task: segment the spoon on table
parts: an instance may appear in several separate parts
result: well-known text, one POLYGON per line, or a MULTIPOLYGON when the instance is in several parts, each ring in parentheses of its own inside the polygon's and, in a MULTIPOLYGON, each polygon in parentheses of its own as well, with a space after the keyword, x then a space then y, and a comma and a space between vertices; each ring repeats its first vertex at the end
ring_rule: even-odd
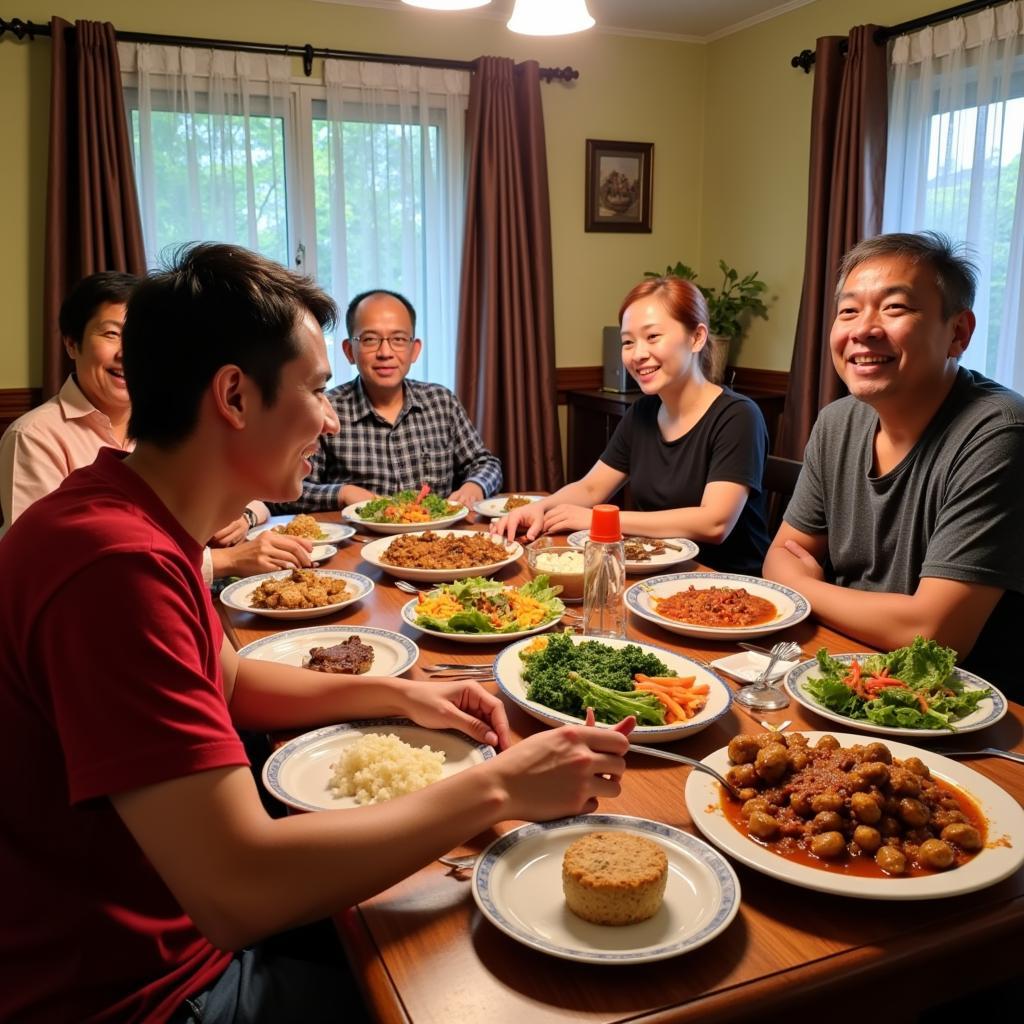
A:
POLYGON ((1024 754, 993 747, 985 747, 974 750, 944 750, 936 748, 934 752, 947 757, 959 757, 963 758, 988 756, 999 757, 1024 764, 1024 754))
POLYGON ((458 856, 441 855, 437 859, 439 862, 451 868, 450 874, 469 870, 473 867, 479 856, 478 854, 470 854, 472 855, 458 856))
POLYGON ((716 779, 735 799, 741 800, 742 798, 737 788, 730 783, 724 776, 701 761, 682 755, 643 745, 630 743, 629 751, 684 764, 710 775, 716 779))
POLYGON ((413 584, 401 579, 396 579, 394 582, 395 587, 403 592, 416 595, 427 591, 433 588, 425 587, 418 587, 413 584))

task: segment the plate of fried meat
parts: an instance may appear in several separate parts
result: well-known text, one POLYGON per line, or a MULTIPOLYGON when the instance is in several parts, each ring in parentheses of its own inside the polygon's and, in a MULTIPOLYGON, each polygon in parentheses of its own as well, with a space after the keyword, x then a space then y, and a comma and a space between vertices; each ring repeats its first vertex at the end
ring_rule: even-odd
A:
POLYGON ((358 573, 340 570, 293 569, 247 577, 229 585, 221 592, 220 599, 229 608, 273 618, 310 619, 330 615, 364 597, 374 589, 374 583, 370 578, 358 573))

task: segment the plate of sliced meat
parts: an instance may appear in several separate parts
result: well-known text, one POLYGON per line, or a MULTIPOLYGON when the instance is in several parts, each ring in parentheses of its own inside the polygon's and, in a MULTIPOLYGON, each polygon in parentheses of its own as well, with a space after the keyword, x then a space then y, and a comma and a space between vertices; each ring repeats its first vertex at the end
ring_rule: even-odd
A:
POLYGON ((288 630, 255 641, 238 650, 239 656, 309 668, 317 671, 347 674, 371 674, 375 676, 393 676, 406 672, 419 658, 419 649, 413 641, 401 634, 370 626, 321 626, 288 630))
MULTIPOLYGON (((627 573, 635 575, 662 571, 671 566, 695 559, 699 551, 698 545, 686 538, 654 538, 642 536, 628 535, 624 537, 625 565, 627 573)), ((567 542, 574 547, 584 547, 589 535, 589 530, 580 530, 568 535, 567 542)))

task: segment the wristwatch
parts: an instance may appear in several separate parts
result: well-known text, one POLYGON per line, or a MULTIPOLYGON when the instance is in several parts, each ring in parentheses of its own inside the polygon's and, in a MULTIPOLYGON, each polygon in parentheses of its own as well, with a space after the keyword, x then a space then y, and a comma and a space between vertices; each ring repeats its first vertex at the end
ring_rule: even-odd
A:
POLYGON ((257 525, 257 517, 255 512, 247 506, 243 508, 242 515, 247 522, 250 529, 257 525))

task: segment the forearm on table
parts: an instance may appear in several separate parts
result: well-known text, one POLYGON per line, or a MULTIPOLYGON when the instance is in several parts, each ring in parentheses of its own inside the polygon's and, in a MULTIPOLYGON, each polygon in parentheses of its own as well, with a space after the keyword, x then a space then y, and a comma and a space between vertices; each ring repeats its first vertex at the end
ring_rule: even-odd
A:
POLYGON ((114 805, 142 848, 198 928, 221 948, 236 949, 279 931, 335 913, 391 886, 440 854, 502 819, 508 798, 489 762, 442 780, 410 796, 368 807, 270 819, 262 809, 250 771, 240 767, 217 769, 114 796, 114 805))
POLYGON ((701 506, 652 512, 622 512, 619 518, 623 534, 653 537, 684 537, 698 542, 721 543, 732 529, 732 521, 701 506))
MULTIPOLYGON (((983 625, 1002 592, 997 589, 945 580, 923 579, 914 595, 849 588, 806 576, 787 583, 807 598, 815 615, 822 623, 872 647, 887 650, 908 645, 919 635, 953 648, 961 660, 970 653, 983 625)), ((769 577, 767 560, 764 575, 769 577)), ((769 578, 780 579, 776 573, 769 578)))
POLYGON ((925 629, 913 596, 883 592, 856 590, 807 577, 800 581, 790 584, 807 598, 817 618, 826 625, 876 648, 890 649, 910 643, 915 635, 925 629))
POLYGON ((399 684, 389 677, 327 673, 244 658, 238 660, 230 701, 232 719, 238 728, 272 730, 297 728, 359 718, 396 716, 404 713, 399 684))

